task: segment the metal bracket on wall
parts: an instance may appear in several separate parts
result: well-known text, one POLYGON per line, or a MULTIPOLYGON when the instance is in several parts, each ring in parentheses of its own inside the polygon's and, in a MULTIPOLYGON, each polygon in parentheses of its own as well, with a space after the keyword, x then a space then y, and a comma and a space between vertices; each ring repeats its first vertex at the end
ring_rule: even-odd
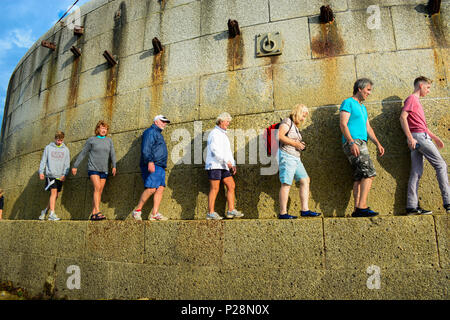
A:
POLYGON ((80 57, 81 55, 81 51, 80 49, 75 47, 76 46, 72 46, 70 49, 72 53, 73 53, 76 58, 80 57))
POLYGON ((53 52, 56 48, 56 44, 51 42, 45 41, 45 40, 41 42, 41 46, 51 49, 53 52))
POLYGON ((80 36, 84 34, 84 27, 80 26, 75 26, 74 29, 74 35, 80 36))
POLYGON ((116 60, 109 51, 105 50, 103 54, 103 55, 111 67, 112 66, 113 66, 117 64, 118 62, 116 60))
POLYGON ((156 55, 163 51, 163 47, 160 41, 157 37, 155 37, 152 39, 152 43, 154 50, 154 54, 156 55))
POLYGON ((256 56, 259 57, 269 56, 276 55, 282 55, 282 40, 280 32, 276 32, 274 33, 258 34, 256 38, 256 56))

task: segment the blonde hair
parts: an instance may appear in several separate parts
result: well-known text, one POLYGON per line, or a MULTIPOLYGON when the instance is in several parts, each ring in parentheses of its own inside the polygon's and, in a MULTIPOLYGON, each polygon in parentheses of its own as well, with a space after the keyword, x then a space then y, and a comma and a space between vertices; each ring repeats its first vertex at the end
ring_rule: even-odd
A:
POLYGON ((100 134, 99 130, 100 126, 106 127, 107 131, 108 134, 109 130, 109 126, 107 122, 103 120, 100 120, 97 124, 95 130, 95 135, 99 135, 100 134))
POLYGON ((309 111, 305 104, 299 104, 295 105, 290 114, 290 117, 293 122, 296 123, 302 124, 302 123, 304 119, 300 120, 302 117, 303 119, 303 115, 308 115, 309 113, 309 111))
POLYGON ((0 197, 2 197, 4 193, 4 190, 0 188, 0 197))

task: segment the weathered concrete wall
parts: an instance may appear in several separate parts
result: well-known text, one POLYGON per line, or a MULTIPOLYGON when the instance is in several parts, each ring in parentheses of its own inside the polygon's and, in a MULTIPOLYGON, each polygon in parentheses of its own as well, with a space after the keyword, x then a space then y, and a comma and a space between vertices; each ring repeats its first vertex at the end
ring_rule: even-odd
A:
MULTIPOLYGON (((73 162, 99 119, 109 120, 118 160, 118 175, 108 181, 101 208, 109 219, 123 219, 132 210, 143 188, 138 168, 140 136, 156 114, 165 113, 174 123, 164 132, 171 153, 180 150, 176 129, 184 129, 201 140, 198 131, 194 131, 194 121, 200 121, 203 133, 213 127, 213 120, 219 112, 226 110, 234 116, 231 129, 260 130, 287 114, 295 103, 306 103, 313 111, 302 131, 309 148, 302 158, 312 179, 310 208, 323 212, 326 217, 348 216, 353 210, 350 167, 339 145, 338 108, 341 101, 351 95, 353 82, 359 77, 370 77, 376 83, 373 94, 366 103, 374 130, 387 151, 384 157, 377 157, 372 143, 370 147, 378 173, 369 200, 371 206, 385 215, 403 214, 409 167, 408 151, 398 118, 403 100, 412 92, 412 79, 421 74, 434 80, 431 94, 423 101, 429 125, 449 146, 450 136, 448 45, 450 1, 443 1, 440 14, 429 17, 425 9, 426 1, 387 0, 383 1, 336 0, 332 1, 250 0, 239 1, 149 0, 94 0, 81 7, 82 25, 86 28, 83 37, 75 36, 72 30, 57 25, 44 34, 22 59, 11 77, 2 130, 0 164, 0 186, 6 190, 5 217, 11 219, 35 219, 48 199, 36 172, 44 146, 52 141, 55 130, 63 129, 73 162), (277 57, 255 58, 255 35, 280 30, 284 44, 283 54, 277 57), (319 7, 329 3, 335 12, 335 22, 325 25, 318 23, 319 7), (366 26, 371 14, 366 11, 368 5, 379 5, 381 28, 371 30, 366 26), (243 35, 228 40, 227 18, 237 19, 243 35), (102 55, 105 50, 112 52, 120 62, 110 69, 102 55), (155 55, 150 42, 156 35, 165 47, 163 53, 155 55), (45 39, 55 42, 58 48, 53 52, 39 45, 45 39), (69 49, 73 45, 81 49, 82 57, 76 60, 69 49)), ((160 211, 172 219, 203 219, 206 211, 208 184, 202 164, 175 164, 170 157, 166 192, 160 211)), ((260 175, 261 162, 249 163, 249 146, 255 138, 249 137, 243 144, 236 140, 236 156, 245 146, 246 164, 239 166, 236 178, 238 207, 250 218, 275 218, 278 211, 278 177, 260 175)), ((87 219, 90 210, 92 191, 84 161, 76 177, 70 177, 58 202, 58 214, 64 219, 87 219)), ((422 206, 438 211, 443 209, 433 169, 427 163, 420 190, 422 206)), ((296 212, 300 204, 295 186, 291 192, 290 208, 296 212)), ((224 195, 218 199, 218 212, 224 212, 224 195)), ((447 146, 441 153, 449 163, 449 150, 447 146)), ((190 157, 194 160, 194 139, 190 157)))
POLYGON ((0 222, 0 280, 8 280, 36 295, 54 287, 55 298, 84 299, 135 299, 139 298, 162 299, 366 299, 449 299, 450 265, 448 227, 449 215, 436 215, 419 217, 381 217, 370 219, 338 218, 317 218, 292 221, 271 220, 213 221, 169 221, 164 223, 125 221, 106 221, 98 223, 85 221, 64 221, 60 223, 4 220, 0 222), (79 266, 80 289, 70 288, 74 274, 68 266, 79 266), (371 266, 379 267, 379 282, 372 282, 373 271, 366 271, 371 266))

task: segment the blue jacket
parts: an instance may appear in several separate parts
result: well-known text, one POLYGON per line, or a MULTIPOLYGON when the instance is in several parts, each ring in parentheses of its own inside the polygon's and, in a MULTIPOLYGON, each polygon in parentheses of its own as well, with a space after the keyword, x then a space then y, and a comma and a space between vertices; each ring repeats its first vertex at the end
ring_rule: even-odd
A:
POLYGON ((141 152, 140 166, 142 170, 147 170, 148 162, 154 162, 154 164, 163 168, 167 167, 168 150, 160 128, 154 124, 151 127, 145 130, 142 137, 141 152))

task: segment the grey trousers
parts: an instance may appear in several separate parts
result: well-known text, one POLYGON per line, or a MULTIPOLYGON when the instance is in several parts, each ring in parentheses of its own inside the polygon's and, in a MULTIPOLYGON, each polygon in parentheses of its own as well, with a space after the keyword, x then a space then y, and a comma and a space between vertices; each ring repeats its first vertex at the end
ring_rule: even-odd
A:
POLYGON ((450 189, 448 175, 448 168, 445 161, 430 137, 427 133, 412 133, 412 135, 419 145, 420 146, 411 151, 411 168, 407 193, 407 208, 416 208, 418 205, 418 195, 419 181, 423 173, 424 157, 426 158, 435 170, 444 205, 450 203, 450 189))

